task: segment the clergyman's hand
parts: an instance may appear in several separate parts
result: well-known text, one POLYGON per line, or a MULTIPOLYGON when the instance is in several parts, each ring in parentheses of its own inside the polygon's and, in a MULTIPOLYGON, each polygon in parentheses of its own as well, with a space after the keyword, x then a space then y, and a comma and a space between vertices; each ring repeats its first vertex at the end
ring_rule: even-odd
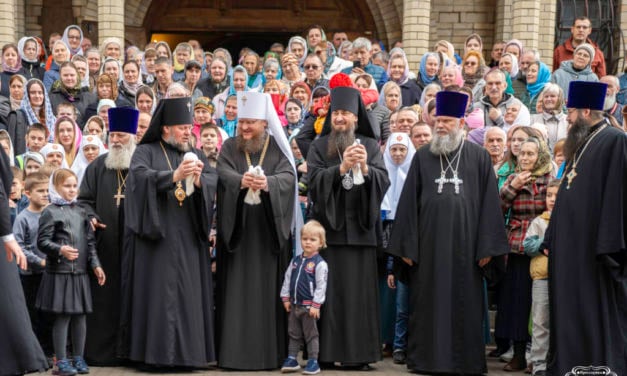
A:
POLYGON ((176 169, 173 174, 173 182, 175 183, 180 181, 191 175, 195 173, 196 167, 196 161, 188 160, 184 160, 176 169))
POLYGON ((17 265, 23 270, 27 270, 27 262, 26 257, 23 252, 16 240, 12 240, 4 243, 7 256, 7 262, 13 262, 13 256, 15 256, 17 265))
POLYGON ((243 174, 241 182, 241 187, 242 189, 247 188, 252 188, 254 181, 255 177, 256 176, 251 173, 247 172, 243 174))
POLYGON ((480 259, 478 263, 479 267, 483 267, 489 263, 491 259, 491 257, 488 257, 480 259))
POLYGON ((103 229, 107 227, 105 224, 100 222, 95 218, 95 217, 91 219, 91 225, 92 229, 94 232, 99 229, 103 229))
POLYGON ((195 163, 195 168, 193 174, 195 178, 194 179, 194 185, 198 188, 200 188, 201 184, 200 178, 204 167, 204 163, 202 161, 198 160, 195 163))

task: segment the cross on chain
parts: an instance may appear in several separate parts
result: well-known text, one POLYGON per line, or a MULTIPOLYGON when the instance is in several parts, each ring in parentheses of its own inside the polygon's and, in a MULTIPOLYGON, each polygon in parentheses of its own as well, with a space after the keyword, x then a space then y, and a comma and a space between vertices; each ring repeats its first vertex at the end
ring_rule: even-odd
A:
POLYGON ((446 178, 445 176, 445 172, 442 172, 439 179, 435 179, 435 183, 439 184, 438 185, 438 191, 437 189, 438 194, 441 194, 443 190, 444 184, 454 184, 455 194, 460 194, 460 189, 458 185, 463 184, 463 180, 458 178, 457 174, 453 174, 453 178, 446 178))
POLYGON ((113 198, 116 199, 116 204, 118 208, 120 205, 120 201, 125 198, 125 195, 121 193, 121 191, 122 190, 118 189, 117 194, 114 195, 113 198))

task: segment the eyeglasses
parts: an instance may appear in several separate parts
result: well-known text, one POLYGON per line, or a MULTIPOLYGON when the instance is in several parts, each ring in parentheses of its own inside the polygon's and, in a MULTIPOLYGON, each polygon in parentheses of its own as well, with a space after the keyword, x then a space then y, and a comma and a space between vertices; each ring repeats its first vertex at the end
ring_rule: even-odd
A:
POLYGON ((311 69, 315 70, 319 69, 319 66, 315 65, 305 65, 304 68, 305 70, 309 70, 311 69))
POLYGON ((469 66, 476 66, 477 64, 477 63, 472 61, 468 61, 464 63, 464 65, 469 66))

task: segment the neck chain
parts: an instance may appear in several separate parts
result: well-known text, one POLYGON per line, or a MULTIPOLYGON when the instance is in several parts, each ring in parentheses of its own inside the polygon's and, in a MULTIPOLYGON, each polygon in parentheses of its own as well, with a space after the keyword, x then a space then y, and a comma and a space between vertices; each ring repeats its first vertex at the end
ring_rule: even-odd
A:
POLYGON ((588 139, 583 146, 577 149, 573 155, 572 168, 566 176, 567 178, 567 185, 566 189, 570 189, 572 182, 578 174, 577 175, 576 168, 578 163, 584 154, 588 146, 591 142, 603 129, 607 127, 607 122, 594 132, 588 139), (580 149, 582 150, 578 157, 577 155, 580 149))
MULTIPOLYGON (((175 183, 177 188, 176 187, 174 194, 175 198, 179 201, 179 206, 182 206, 186 196, 185 190, 183 189, 181 181, 179 181, 175 183)), ((174 171, 171 164, 163 143, 160 140, 160 145, 165 156, 168 165, 170 169, 170 171, 174 171)))
POLYGON ((435 183, 439 185, 437 190, 438 194, 441 194, 443 190, 444 184, 454 184, 455 194, 459 194, 460 190, 459 185, 463 184, 463 180, 458 178, 458 171, 461 158, 461 153, 464 145, 464 141, 463 139, 458 152, 450 161, 447 155, 444 155, 448 165, 446 169, 444 169, 442 158, 442 155, 439 156, 441 171, 440 177, 437 179, 435 179, 435 183), (449 169, 453 172, 453 178, 446 178, 446 174, 449 169), (457 158, 457 162, 455 168, 453 169, 452 165, 457 158))
MULTIPOLYGON (((351 190, 354 185, 354 181, 352 175, 351 176, 352 169, 349 169, 342 177, 342 185, 345 190, 351 190)), ((336 149, 340 160, 340 165, 343 161, 342 155, 340 152, 338 147, 336 145, 336 149)))
MULTIPOLYGON (((266 137, 263 148, 261 154, 258 164, 258 166, 262 166, 268 147, 270 138, 267 134, 266 137)), ((251 167, 252 165, 251 159, 249 154, 246 150, 245 155, 248 167, 251 167)))
POLYGON ((116 206, 119 207, 120 205, 120 200, 125 198, 125 194, 122 193, 122 191, 125 191, 125 183, 128 176, 128 172, 124 177, 120 169, 118 169, 117 172, 117 180, 118 184, 117 193, 113 196, 116 201, 116 206))

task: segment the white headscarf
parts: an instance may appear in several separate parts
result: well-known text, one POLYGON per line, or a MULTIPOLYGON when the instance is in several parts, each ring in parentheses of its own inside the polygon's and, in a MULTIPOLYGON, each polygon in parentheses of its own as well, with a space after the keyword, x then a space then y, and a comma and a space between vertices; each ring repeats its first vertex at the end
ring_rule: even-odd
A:
POLYGON ((71 167, 71 168, 76 174, 78 179, 78 183, 80 187, 85 171, 90 162, 88 162, 84 152, 84 148, 91 145, 96 146, 100 149, 99 150, 98 156, 106 153, 107 151, 104 146, 100 137, 93 135, 85 135, 82 139, 79 150, 78 154, 71 167))
POLYGON ((78 25, 70 25, 65 28, 62 38, 62 39, 68 47, 72 56, 77 55, 83 55, 82 44, 84 37, 82 30, 78 25), (69 39, 69 32, 71 29, 75 29, 79 31, 80 35, 80 40, 79 45, 77 49, 72 49, 68 46, 70 46, 69 39))
MULTIPOLYGON (((290 163, 293 169, 295 178, 298 176, 294 159, 290 145, 283 129, 283 127, 274 107, 270 95, 266 93, 239 91, 241 92, 237 92, 238 110, 238 118, 246 118, 267 120, 268 126, 268 133, 272 136, 279 147, 290 163), (242 96, 248 97, 248 106, 242 106, 242 96)), ((292 232, 295 239, 295 254, 298 255, 302 253, 300 238, 300 231, 303 225, 303 219, 298 194, 298 181, 296 180, 294 186, 294 203, 292 223, 292 232)))
POLYGON ((6 139, 9 143, 9 151, 8 156, 10 160, 10 166, 15 166, 15 154, 14 150, 13 143, 8 132, 6 130, 2 129, 1 128, 0 133, 6 134, 6 139))
POLYGON ((386 218, 388 220, 394 220, 399 199, 415 152, 415 148, 412 143, 407 133, 396 132, 390 135, 385 146, 384 159, 390 182, 391 183, 386 193, 381 205, 381 210, 388 211, 386 218), (404 161, 399 166, 394 162, 391 155, 391 147, 398 144, 406 146, 408 151, 404 161))
POLYGON ((61 153, 62 155, 62 161, 61 168, 69 168, 65 156, 65 151, 63 146, 59 144, 53 143, 47 143, 40 151, 40 152, 44 158, 45 162, 48 154, 52 152, 61 153))

